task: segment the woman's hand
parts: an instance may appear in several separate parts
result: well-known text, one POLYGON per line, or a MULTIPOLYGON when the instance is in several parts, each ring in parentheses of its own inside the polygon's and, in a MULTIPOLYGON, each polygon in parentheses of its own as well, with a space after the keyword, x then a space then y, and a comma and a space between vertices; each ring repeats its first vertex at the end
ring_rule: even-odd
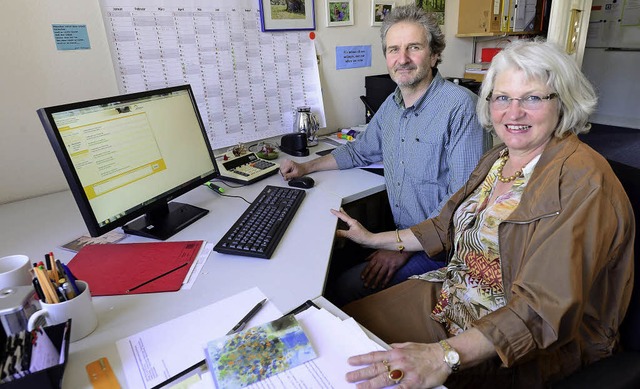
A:
POLYGON ((436 343, 431 344, 411 343, 402 343, 400 344, 392 344, 393 349, 388 351, 378 351, 351 357, 347 360, 351 366, 368 366, 347 373, 346 378, 348 382, 357 383, 357 388, 368 389, 388 387, 396 384, 395 378, 402 375, 401 379, 397 381, 397 388, 407 389, 412 388, 429 388, 444 384, 451 371, 443 359, 444 355, 442 348, 436 343))
POLYGON ((352 218, 342 209, 340 211, 331 209, 331 213, 336 216, 347 224, 349 228, 348 230, 336 230, 336 236, 338 237, 347 238, 357 243, 362 245, 371 247, 372 239, 374 234, 369 231, 360 224, 356 219, 352 218))

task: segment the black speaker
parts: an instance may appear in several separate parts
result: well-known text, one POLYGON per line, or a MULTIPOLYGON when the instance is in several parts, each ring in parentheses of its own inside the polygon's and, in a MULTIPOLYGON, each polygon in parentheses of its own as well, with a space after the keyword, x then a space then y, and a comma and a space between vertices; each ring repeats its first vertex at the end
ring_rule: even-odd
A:
POLYGON ((295 156, 309 156, 309 151, 307 145, 307 134, 300 132, 302 133, 295 133, 289 134, 282 136, 280 143, 280 150, 290 155, 295 156))

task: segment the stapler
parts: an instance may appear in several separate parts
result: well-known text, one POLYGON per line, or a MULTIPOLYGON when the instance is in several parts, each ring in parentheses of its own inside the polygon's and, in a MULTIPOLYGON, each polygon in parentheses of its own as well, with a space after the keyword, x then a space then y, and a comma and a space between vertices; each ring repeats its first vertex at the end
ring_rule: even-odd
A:
POLYGON ((307 135, 304 133, 293 133, 282 136, 280 143, 280 150, 290 155, 295 156, 309 156, 309 150, 307 146, 307 135))

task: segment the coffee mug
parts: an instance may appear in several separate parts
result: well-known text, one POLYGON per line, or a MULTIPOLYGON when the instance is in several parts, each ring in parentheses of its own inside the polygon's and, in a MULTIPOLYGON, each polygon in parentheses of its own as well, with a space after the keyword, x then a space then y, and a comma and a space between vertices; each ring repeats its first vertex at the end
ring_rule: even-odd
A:
POLYGON ((44 315, 47 325, 53 325, 65 322, 71 318, 71 326, 70 341, 73 342, 85 337, 94 331, 98 323, 97 316, 95 312, 88 284, 86 282, 78 280, 76 283, 79 290, 80 294, 69 300, 51 304, 40 301, 41 309, 32 314, 28 322, 28 331, 33 330, 39 318, 44 315))
POLYGON ((17 286, 27 285, 31 285, 31 277, 29 271, 30 268, 29 257, 25 255, 11 255, 0 258, 0 289, 17 286))

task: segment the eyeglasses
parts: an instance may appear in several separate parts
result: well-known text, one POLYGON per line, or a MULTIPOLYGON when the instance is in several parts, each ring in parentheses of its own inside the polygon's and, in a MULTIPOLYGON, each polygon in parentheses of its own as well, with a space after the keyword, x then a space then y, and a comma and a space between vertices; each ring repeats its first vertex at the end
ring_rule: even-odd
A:
POLYGON ((528 110, 536 110, 542 107, 544 102, 558 97, 558 93, 551 93, 551 94, 544 96, 529 95, 517 98, 504 95, 495 95, 489 94, 489 96, 485 99, 490 102, 491 108, 498 110, 506 110, 511 104, 511 100, 517 100, 522 108, 528 110))

